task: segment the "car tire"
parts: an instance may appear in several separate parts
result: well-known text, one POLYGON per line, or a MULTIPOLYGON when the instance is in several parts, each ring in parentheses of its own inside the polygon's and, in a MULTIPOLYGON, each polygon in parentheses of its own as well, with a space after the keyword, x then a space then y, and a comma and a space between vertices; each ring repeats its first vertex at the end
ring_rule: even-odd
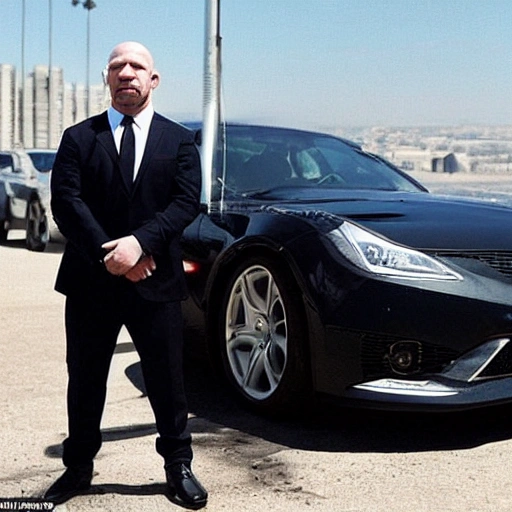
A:
POLYGON ((26 235, 26 246, 29 251, 42 252, 46 249, 49 241, 49 227, 46 215, 39 201, 37 200, 31 200, 27 208, 26 235))
POLYGON ((7 241, 8 235, 8 230, 6 229, 1 225, 0 226, 0 244, 4 245, 7 241))
POLYGON ((228 281, 218 317, 218 333, 217 338, 223 371, 231 387, 242 400, 260 413, 281 414, 301 411, 309 402, 311 388, 310 367, 307 353, 305 317, 299 291, 289 271, 268 257, 255 257, 245 261, 236 268, 228 281))

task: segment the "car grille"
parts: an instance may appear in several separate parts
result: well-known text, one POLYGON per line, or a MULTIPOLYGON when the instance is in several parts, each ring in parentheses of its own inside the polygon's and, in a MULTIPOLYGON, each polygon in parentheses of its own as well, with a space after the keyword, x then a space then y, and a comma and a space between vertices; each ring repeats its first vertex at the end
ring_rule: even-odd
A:
POLYGON ((361 341, 361 354, 362 368, 365 379, 371 379, 389 377, 410 376, 436 372, 440 371, 461 354, 456 351, 428 343, 407 340, 385 335, 365 333, 361 341), (411 353, 411 361, 409 365, 397 365, 396 353, 393 352, 411 353))
POLYGON ((451 258, 467 258, 479 261, 490 267, 510 279, 512 279, 512 252, 506 251, 465 251, 461 252, 449 251, 436 251, 434 254, 435 256, 451 258))
POLYGON ((512 375, 512 342, 508 342, 500 351, 485 367, 477 376, 475 380, 481 380, 502 377, 507 377, 512 375))

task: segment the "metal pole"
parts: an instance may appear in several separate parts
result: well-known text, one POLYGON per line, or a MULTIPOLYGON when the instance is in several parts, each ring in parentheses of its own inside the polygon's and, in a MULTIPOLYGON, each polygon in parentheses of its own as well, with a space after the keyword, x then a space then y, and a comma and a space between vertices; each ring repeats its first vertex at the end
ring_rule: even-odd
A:
POLYGON ((90 55, 90 11, 96 7, 96 3, 92 0, 71 0, 71 4, 74 6, 81 4, 87 11, 87 25, 86 32, 87 30, 86 41, 86 74, 85 97, 85 107, 86 117, 89 117, 90 113, 90 90, 89 77, 90 55))
POLYGON ((90 87, 89 78, 90 56, 90 12, 91 8, 87 7, 87 27, 86 58, 86 117, 88 118, 90 115, 90 87))
POLYGON ((49 0, 49 52, 48 75, 48 128, 47 147, 51 148, 52 146, 53 118, 52 113, 53 87, 52 78, 52 0, 49 0))
POLYGON ((21 49, 21 82, 20 107, 20 112, 19 117, 20 127, 19 125, 20 132, 19 134, 21 147, 24 147, 25 143, 24 138, 24 132, 25 124, 24 120, 25 110, 25 103, 24 99, 25 95, 25 0, 22 0, 22 26, 21 49))
POLYGON ((218 139, 220 112, 221 40, 220 33, 220 0, 206 0, 205 19, 204 77, 203 90, 203 137, 201 150, 203 177, 203 190, 202 199, 210 210, 211 200, 212 178, 218 139))

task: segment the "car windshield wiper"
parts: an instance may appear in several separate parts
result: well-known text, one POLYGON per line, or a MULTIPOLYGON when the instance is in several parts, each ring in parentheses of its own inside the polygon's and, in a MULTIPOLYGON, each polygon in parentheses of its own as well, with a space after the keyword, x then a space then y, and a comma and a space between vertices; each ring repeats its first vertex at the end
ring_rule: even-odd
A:
POLYGON ((227 185, 225 181, 221 177, 216 177, 217 182, 221 184, 222 188, 235 196, 240 196, 246 198, 255 198, 266 195, 276 190, 281 189, 300 188, 304 188, 304 185, 290 185, 292 184, 279 185, 272 187, 270 187, 240 191, 233 187, 227 185))
POLYGON ((269 194, 278 190, 286 189, 309 188, 311 188, 303 185, 290 185, 281 185, 277 186, 258 189, 250 190, 242 192, 238 194, 242 196, 248 198, 256 198, 268 195, 269 194))

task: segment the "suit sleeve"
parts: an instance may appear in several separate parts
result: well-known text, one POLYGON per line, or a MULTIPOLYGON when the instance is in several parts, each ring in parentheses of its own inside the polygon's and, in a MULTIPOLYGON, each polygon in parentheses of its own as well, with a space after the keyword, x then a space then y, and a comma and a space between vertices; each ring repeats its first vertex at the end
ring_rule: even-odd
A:
POLYGON ((80 253, 83 257, 91 262, 96 262, 102 259, 105 251, 100 246, 110 239, 94 217, 89 208, 82 199, 81 180, 81 156, 80 145, 69 129, 64 132, 62 140, 57 153, 51 179, 51 202, 52 214, 59 229, 66 238, 80 253))
POLYGON ((139 241, 145 252, 155 255, 164 254, 170 241, 175 238, 180 237, 184 229, 192 222, 199 212, 201 187, 201 166, 199 154, 193 139, 193 135, 191 132, 189 137, 182 141, 179 147, 177 158, 177 172, 174 180, 172 198, 165 210, 156 214, 154 219, 135 230, 133 234, 139 241))

